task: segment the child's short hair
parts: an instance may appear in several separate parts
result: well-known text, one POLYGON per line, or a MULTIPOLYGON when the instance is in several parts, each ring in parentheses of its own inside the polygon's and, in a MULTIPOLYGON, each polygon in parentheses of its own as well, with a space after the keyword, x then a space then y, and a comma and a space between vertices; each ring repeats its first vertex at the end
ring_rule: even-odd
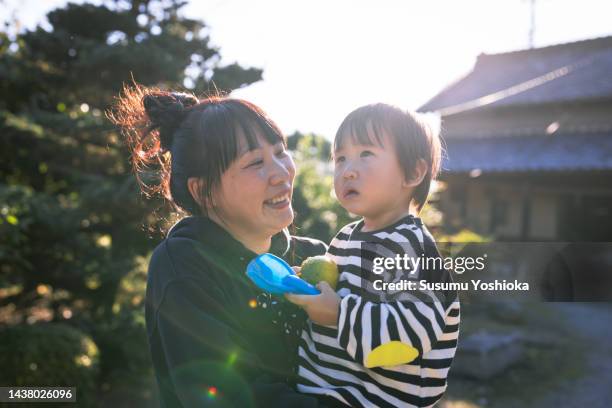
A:
POLYGON ((336 134, 333 147, 335 152, 341 148, 346 138, 350 137, 353 142, 364 145, 372 145, 377 144, 383 147, 383 131, 387 133, 394 142, 398 160, 406 178, 411 178, 419 159, 423 159, 427 165, 427 172, 423 180, 415 189, 412 199, 417 205, 418 212, 422 209, 427 200, 432 180, 437 176, 439 170, 441 157, 441 145, 439 135, 433 132, 431 128, 415 114, 387 104, 377 103, 358 108, 349 114, 341 124, 336 134), (369 131, 373 132, 372 136, 369 131))

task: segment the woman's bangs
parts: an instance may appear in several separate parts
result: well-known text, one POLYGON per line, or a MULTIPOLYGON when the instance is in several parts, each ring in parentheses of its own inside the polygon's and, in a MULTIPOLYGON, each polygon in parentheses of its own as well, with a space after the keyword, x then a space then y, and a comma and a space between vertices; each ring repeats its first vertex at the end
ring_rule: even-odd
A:
POLYGON ((286 141, 283 135, 277 127, 258 111, 254 111, 251 107, 243 105, 240 101, 233 101, 237 104, 230 109, 233 125, 233 129, 245 137, 247 143, 248 151, 261 147, 257 135, 261 135, 269 144, 274 145, 280 142, 286 145, 286 141))

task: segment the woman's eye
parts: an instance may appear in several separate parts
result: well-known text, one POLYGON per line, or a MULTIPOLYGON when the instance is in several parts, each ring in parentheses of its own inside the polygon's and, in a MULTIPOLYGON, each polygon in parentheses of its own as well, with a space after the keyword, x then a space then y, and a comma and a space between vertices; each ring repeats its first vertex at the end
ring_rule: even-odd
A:
POLYGON ((364 157, 373 156, 374 154, 374 153, 368 150, 365 150, 361 152, 360 157, 364 157))
POLYGON ((340 163, 345 161, 345 157, 343 156, 339 156, 334 159, 334 160, 336 163, 340 163))
POLYGON ((256 160, 252 162, 248 165, 247 164, 247 168, 252 167, 258 166, 262 164, 263 164, 263 160, 256 160))
POLYGON ((277 157, 282 157, 286 155, 287 153, 287 151, 283 149, 281 150, 279 150, 276 154, 277 157))

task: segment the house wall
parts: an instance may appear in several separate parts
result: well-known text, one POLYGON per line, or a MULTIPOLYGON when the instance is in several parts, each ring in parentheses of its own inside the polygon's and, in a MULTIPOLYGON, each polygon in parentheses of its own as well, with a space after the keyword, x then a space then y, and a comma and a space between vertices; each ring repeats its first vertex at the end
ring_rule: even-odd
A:
MULTIPOLYGON (((503 185, 496 188, 496 195, 495 199, 498 201, 504 202, 506 206, 505 216, 503 220, 500 220, 493 233, 497 236, 517 238, 521 237, 522 221, 522 206, 523 200, 522 195, 522 191, 516 188, 503 185)), ((489 214, 491 210, 489 209, 489 214)))
POLYGON ((474 185, 469 185, 467 189, 466 216, 468 226, 486 235, 490 216, 489 207, 489 201, 484 189, 474 185))
POLYGON ((528 238, 538 240, 549 240, 557 238, 557 225, 558 217, 557 210, 558 197, 552 194, 540 193, 533 196, 530 201, 530 216, 528 232, 528 238))
POLYGON ((528 202, 527 239, 544 241, 556 239, 558 234, 558 194, 538 190, 525 192, 523 187, 510 184, 494 183, 482 183, 471 181, 454 186, 441 194, 440 199, 440 205, 445 217, 445 223, 461 228, 465 227, 479 234, 505 240, 523 240, 524 197, 526 193, 528 202), (493 213, 496 207, 504 209, 496 214, 497 218, 492 221, 493 213), (452 188, 459 190, 461 194, 451 192, 452 188))
POLYGON ((494 176, 471 178, 467 175, 447 175, 443 181, 444 189, 440 192, 437 204, 443 215, 442 226, 457 231, 463 228, 467 228, 479 234, 499 240, 511 241, 516 240, 547 241, 551 240, 612 242, 612 189, 606 186, 612 178, 612 171, 602 171, 589 174, 574 172, 564 174, 532 172, 527 180, 524 174, 501 174, 494 176), (497 218, 492 223, 492 214, 495 210, 495 201, 499 208, 504 206, 504 211, 498 211, 497 218), (526 236, 522 234, 526 225, 526 236), (526 218, 524 211, 527 206, 526 218))

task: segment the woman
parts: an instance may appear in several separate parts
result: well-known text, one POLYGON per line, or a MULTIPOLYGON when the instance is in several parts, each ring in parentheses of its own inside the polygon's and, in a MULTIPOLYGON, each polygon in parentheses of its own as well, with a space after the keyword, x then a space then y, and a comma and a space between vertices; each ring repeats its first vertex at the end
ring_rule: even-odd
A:
POLYGON ((295 166, 286 149, 286 140, 276 125, 256 106, 243 100, 215 97, 199 100, 193 96, 138 87, 124 90, 110 118, 122 128, 131 150, 133 167, 146 193, 161 192, 175 207, 189 215, 172 227, 166 238, 154 251, 150 262, 146 298, 146 321, 154 368, 160 391, 161 405, 165 407, 198 406, 319 406, 314 397, 298 394, 290 387, 295 362, 297 338, 304 316, 297 308, 262 292, 247 279, 245 269, 249 261, 258 254, 270 252, 282 257, 292 265, 299 265, 304 258, 324 253, 326 248, 322 242, 288 235, 287 229, 294 217, 291 202, 295 166), (142 177, 152 164, 157 164, 161 181, 154 185, 144 183, 142 177))

